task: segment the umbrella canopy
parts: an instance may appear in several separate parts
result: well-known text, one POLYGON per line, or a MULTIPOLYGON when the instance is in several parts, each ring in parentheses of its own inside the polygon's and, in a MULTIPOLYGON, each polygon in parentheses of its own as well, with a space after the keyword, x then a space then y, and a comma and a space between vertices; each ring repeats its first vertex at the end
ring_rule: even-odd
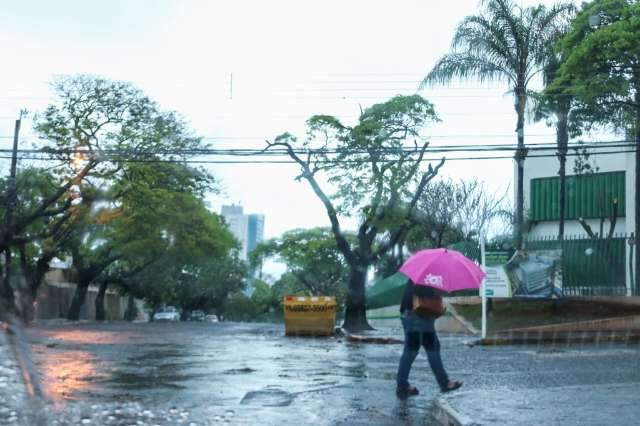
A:
POLYGON ((422 250, 415 253, 401 266, 400 271, 409 278, 417 285, 429 286, 445 292, 479 288, 485 275, 478 265, 457 251, 443 248, 422 250))

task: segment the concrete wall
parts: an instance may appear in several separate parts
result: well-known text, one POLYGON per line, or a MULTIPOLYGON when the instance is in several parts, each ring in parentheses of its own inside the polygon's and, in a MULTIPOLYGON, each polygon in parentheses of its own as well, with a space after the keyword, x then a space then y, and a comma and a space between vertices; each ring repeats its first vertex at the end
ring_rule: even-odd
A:
MULTIPOLYGON (((65 318, 75 291, 75 284, 71 282, 73 278, 73 274, 70 270, 52 269, 47 275, 38 293, 35 308, 35 318, 41 320, 46 319, 65 318)), ((107 320, 122 320, 127 307, 127 298, 120 296, 117 292, 109 290, 105 296, 105 311, 107 320)), ((95 301, 98 290, 98 286, 90 286, 88 290, 86 299, 80 313, 80 320, 95 320, 95 301)), ((137 305, 141 308, 141 302, 137 305)))

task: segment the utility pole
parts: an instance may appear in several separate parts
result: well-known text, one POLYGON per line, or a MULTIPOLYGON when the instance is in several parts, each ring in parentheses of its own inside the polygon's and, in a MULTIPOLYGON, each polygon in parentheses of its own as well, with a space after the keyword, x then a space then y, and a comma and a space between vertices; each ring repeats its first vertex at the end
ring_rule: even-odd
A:
POLYGON ((26 110, 23 109, 15 123, 13 145, 9 178, 7 186, 6 201, 7 209, 5 213, 5 232, 7 232, 12 218, 14 208, 15 210, 16 194, 17 157, 20 131, 22 117, 26 114, 26 110))
POLYGON ((11 273, 11 251, 8 243, 11 236, 10 228, 16 203, 16 186, 17 164, 17 158, 20 130, 22 117, 27 112, 21 109, 19 117, 15 123, 13 146, 10 170, 9 179, 7 183, 6 200, 6 207, 3 230, 0 234, 1 241, 5 247, 4 252, 5 257, 4 274, 2 285, 0 287, 0 302, 4 301, 8 305, 7 309, 13 309, 14 301, 13 289, 10 283, 11 273))

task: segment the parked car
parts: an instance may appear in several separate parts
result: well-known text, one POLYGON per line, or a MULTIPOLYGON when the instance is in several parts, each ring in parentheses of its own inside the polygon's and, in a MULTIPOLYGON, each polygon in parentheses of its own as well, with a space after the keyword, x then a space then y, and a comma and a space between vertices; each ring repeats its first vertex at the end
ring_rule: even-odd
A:
POLYGON ((205 318, 206 321, 215 323, 219 322, 217 315, 207 315, 205 318))
POLYGON ((168 306, 158 310, 154 315, 153 318, 156 321, 180 321, 180 314, 176 308, 172 306, 168 306))
POLYGON ((192 311, 189 317, 189 320, 192 321, 204 321, 205 319, 205 312, 201 310, 195 310, 193 311, 192 311))

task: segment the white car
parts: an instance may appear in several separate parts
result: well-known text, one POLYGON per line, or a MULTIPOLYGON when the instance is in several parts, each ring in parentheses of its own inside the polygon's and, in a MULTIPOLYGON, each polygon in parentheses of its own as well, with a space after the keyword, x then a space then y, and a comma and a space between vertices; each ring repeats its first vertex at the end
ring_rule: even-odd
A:
POLYGON ((215 315, 208 315, 205 317, 205 321, 216 323, 218 322, 218 317, 215 315))
POLYGON ((177 309, 171 306, 159 309, 154 315, 153 318, 156 321, 180 321, 180 315, 177 309))

